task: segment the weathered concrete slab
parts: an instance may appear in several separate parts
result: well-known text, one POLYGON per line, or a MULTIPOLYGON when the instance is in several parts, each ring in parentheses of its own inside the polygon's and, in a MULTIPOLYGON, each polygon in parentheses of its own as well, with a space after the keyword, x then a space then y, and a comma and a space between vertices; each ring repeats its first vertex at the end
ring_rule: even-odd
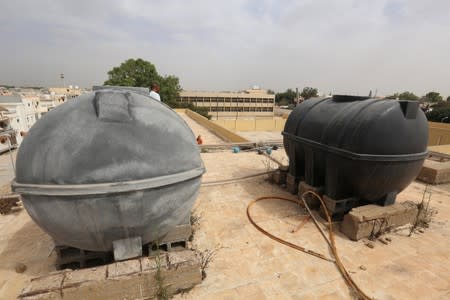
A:
POLYGON ((403 203, 398 203, 388 206, 367 205, 354 208, 347 214, 344 217, 344 219, 341 225, 341 231, 348 237, 353 240, 357 240, 368 237, 372 234, 383 230, 390 229, 411 223, 412 224, 417 216, 418 209, 416 204, 409 202, 405 202, 403 203))
POLYGON ((62 284, 63 288, 75 287, 80 285, 86 282, 97 282, 101 281, 106 280, 108 266, 101 266, 99 267, 92 268, 85 270, 75 270, 71 272, 66 272, 64 280, 62 284))
POLYGON ((29 300, 30 299, 54 299, 55 295, 60 291, 65 275, 66 271, 62 271, 55 274, 51 274, 47 276, 38 277, 32 279, 29 285, 25 287, 20 296, 21 298, 29 300), (43 294, 49 294, 49 298, 34 298, 43 294))
POLYGON ((194 251, 184 250, 150 258, 146 257, 132 260, 124 261, 101 267, 71 271, 65 270, 46 276, 33 279, 30 284, 22 292, 19 298, 26 300, 63 299, 67 300, 78 299, 152 299, 162 292, 172 295, 179 291, 188 289, 201 282, 202 278, 200 262, 194 251))
POLYGON ((140 260, 136 259, 132 260, 125 261, 119 262, 118 262, 108 265, 108 278, 114 278, 122 276, 130 275, 140 273, 141 271, 141 265, 140 260))
POLYGON ((450 182, 450 161, 443 162, 426 159, 424 164, 417 178, 427 183, 434 184, 441 184, 450 182))

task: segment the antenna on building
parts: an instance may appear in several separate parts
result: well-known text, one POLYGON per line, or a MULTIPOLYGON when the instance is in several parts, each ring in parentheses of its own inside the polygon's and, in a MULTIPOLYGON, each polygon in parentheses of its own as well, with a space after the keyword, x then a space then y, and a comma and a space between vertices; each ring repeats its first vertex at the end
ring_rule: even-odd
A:
POLYGON ((60 77, 62 81, 63 87, 65 88, 64 74, 62 73, 61 72, 60 77))

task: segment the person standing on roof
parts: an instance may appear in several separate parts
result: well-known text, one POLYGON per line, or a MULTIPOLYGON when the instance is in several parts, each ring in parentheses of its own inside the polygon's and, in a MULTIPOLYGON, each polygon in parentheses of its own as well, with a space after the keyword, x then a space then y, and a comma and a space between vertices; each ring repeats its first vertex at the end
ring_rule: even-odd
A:
POLYGON ((160 87, 158 83, 154 82, 151 85, 151 90, 149 94, 149 96, 155 100, 160 101, 161 101, 159 93, 160 91, 160 87))

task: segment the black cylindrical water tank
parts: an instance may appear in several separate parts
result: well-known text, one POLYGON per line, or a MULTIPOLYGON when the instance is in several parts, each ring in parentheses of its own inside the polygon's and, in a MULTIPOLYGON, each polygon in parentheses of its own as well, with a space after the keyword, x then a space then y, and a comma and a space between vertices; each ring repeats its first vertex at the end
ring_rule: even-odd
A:
POLYGON ((305 101, 294 109, 287 120, 283 133, 285 149, 289 158, 289 173, 299 180, 303 180, 311 186, 322 187, 325 195, 335 200, 355 197, 364 202, 384 204, 391 204, 395 199, 396 194, 403 190, 418 174, 427 154, 428 128, 426 117, 419 107, 419 103, 415 101, 405 101, 370 99, 352 96, 334 96, 328 98, 305 101))
POLYGON ((100 90, 75 98, 47 113, 31 129, 20 147, 17 157, 16 179, 13 185, 14 190, 21 194, 25 208, 36 223, 58 242, 70 246, 93 251, 110 251, 115 240, 140 237, 144 244, 156 240, 177 225, 188 223, 191 209, 198 193, 204 168, 194 134, 180 116, 164 104, 143 95, 123 90, 100 90))

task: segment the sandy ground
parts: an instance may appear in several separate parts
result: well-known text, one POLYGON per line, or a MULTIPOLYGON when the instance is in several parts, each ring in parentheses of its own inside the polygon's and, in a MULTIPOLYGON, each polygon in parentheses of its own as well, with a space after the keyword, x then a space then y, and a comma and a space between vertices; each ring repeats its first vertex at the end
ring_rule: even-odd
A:
MULTIPOLYGON (((15 299, 28 280, 33 277, 45 274, 54 269, 53 264, 54 257, 49 257, 52 247, 49 236, 36 226, 23 208, 8 215, 0 215, 0 299, 15 299), (15 273, 15 266, 18 262, 27 265, 27 270, 22 274, 15 273)), ((9 153, 0 154, 0 190, 2 194, 10 192, 10 183, 14 176, 14 172, 11 163, 9 153)))

